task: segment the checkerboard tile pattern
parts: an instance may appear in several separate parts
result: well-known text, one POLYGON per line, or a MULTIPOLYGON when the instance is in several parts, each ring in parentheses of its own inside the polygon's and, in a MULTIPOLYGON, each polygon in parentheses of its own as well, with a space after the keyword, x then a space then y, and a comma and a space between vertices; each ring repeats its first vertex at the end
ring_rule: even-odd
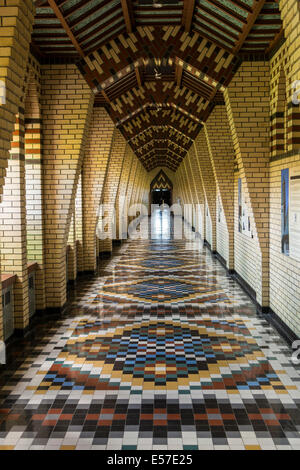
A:
POLYGON ((158 239, 146 241, 128 241, 105 267, 100 267, 99 275, 80 281, 67 312, 59 321, 39 326, 34 339, 25 341, 14 349, 14 360, 0 376, 0 449, 151 449, 155 450, 230 449, 300 449, 300 369, 291 362, 291 351, 273 328, 257 315, 253 304, 222 267, 199 242, 158 239))

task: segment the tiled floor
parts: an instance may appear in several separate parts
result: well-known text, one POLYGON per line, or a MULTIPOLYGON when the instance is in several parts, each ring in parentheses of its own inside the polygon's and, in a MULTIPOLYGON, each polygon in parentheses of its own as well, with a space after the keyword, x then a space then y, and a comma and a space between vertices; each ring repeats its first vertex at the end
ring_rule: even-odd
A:
POLYGON ((116 255, 96 277, 82 282, 66 315, 56 323, 39 327, 34 340, 25 342, 15 350, 15 361, 0 378, 0 449, 234 449, 300 449, 300 374, 290 360, 291 352, 270 325, 256 315, 254 306, 235 282, 227 276, 223 268, 198 241, 169 239, 168 219, 158 213, 154 225, 153 240, 126 242, 116 255))

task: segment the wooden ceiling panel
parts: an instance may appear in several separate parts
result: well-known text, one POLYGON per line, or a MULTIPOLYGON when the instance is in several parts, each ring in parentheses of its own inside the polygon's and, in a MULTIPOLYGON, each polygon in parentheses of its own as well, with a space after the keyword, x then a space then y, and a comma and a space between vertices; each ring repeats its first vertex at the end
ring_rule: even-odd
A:
POLYGON ((223 92, 245 56, 250 55, 267 55, 284 39, 278 2, 273 0, 51 0, 35 0, 36 10, 31 49, 40 60, 75 61, 95 94, 95 106, 104 106, 148 171, 160 164, 176 170, 214 106, 224 104, 223 92))

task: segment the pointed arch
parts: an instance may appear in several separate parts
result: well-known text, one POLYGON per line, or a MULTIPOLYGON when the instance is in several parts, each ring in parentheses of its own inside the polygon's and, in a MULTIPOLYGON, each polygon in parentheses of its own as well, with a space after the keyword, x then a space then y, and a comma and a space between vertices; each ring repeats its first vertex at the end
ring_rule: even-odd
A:
POLYGON ((152 181, 150 185, 150 187, 151 191, 155 189, 163 189, 172 190, 173 188, 173 183, 163 170, 160 170, 156 176, 152 181))

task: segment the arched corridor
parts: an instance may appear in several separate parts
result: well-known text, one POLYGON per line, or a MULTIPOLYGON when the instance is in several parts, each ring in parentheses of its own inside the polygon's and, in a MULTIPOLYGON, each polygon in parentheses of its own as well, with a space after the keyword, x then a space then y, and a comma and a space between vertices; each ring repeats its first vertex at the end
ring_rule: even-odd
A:
POLYGON ((231 450, 300 450, 300 87, 300 5, 298 0, 1 0, 0 5, 0 266, 2 302, 0 306, 0 450, 154 450, 166 451, 231 450))

